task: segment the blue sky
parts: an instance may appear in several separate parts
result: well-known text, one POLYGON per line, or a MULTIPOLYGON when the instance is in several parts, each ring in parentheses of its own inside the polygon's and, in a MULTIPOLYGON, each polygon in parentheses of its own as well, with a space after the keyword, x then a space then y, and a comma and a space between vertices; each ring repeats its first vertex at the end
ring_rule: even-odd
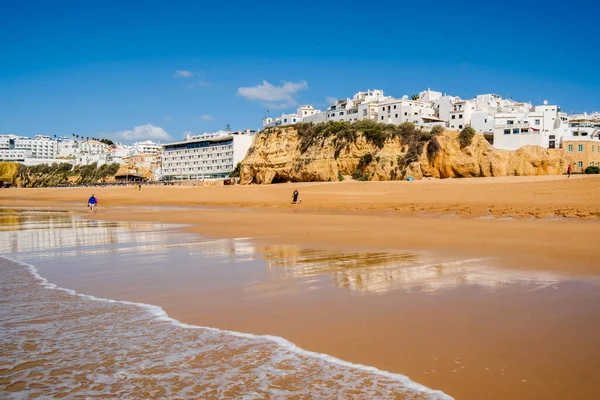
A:
POLYGON ((577 6, 553 1, 504 2, 458 1, 416 1, 333 2, 308 0, 303 2, 244 2, 128 1, 7 1, 0 2, 0 133, 98 136, 129 139, 181 139, 186 128, 197 133, 222 129, 229 123, 232 129, 259 128, 269 103, 272 115, 295 110, 297 103, 311 103, 324 109, 329 97, 345 98, 362 89, 384 89, 386 94, 398 97, 429 88, 465 98, 488 92, 540 104, 545 99, 569 112, 600 111, 600 32, 596 26, 600 8, 596 1, 577 6))

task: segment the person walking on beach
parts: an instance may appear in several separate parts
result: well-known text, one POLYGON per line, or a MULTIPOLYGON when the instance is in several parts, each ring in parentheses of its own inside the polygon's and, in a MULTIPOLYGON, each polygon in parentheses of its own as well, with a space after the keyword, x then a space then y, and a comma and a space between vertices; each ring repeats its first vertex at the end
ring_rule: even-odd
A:
POLYGON ((569 163, 567 170, 568 178, 570 178, 572 170, 572 165, 569 163))
POLYGON ((96 212, 96 208, 98 203, 97 199, 94 194, 92 194, 88 201, 88 205, 89 211, 92 215, 93 214, 96 212))
POLYGON ((294 191, 292 197, 292 204, 301 203, 302 200, 303 199, 299 198, 299 193, 297 189, 295 190, 294 191))

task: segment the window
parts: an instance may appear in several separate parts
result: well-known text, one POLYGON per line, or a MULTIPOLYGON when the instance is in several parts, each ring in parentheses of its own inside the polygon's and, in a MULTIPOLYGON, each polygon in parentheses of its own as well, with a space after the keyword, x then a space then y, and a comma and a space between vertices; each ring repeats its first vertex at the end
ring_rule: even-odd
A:
POLYGON ((513 134, 519 134, 519 128, 515 128, 513 129, 512 130, 513 134))
POLYGON ((284 123, 287 122, 287 119, 284 119, 284 123))
POLYGON ((581 168, 583 167, 583 162, 581 161, 578 162, 578 167, 581 168))
POLYGON ((367 116, 367 109, 364 109, 363 112, 363 116, 367 116))
POLYGON ((395 114, 395 118, 398 118, 398 114, 395 114))
POLYGON ((455 115, 452 115, 451 119, 455 119, 455 115))
POLYGON ((381 116, 381 120, 384 120, 384 116, 381 116))
POLYGON ((393 108, 396 109, 396 105, 395 104, 393 108))
POLYGON ((484 123, 487 123, 487 119, 484 119, 484 123))
POLYGON ((578 152, 583 152, 583 146, 584 145, 580 144, 578 146, 578 152))
POLYGON ((514 124, 514 120, 507 120, 507 125, 510 125, 514 124))
POLYGON ((511 130, 509 129, 504 129, 504 134, 510 134, 511 132, 511 130))
POLYGON ((409 114, 406 112, 403 114, 406 116, 409 114))
POLYGON ((592 152, 596 151, 595 150, 595 148, 593 145, 592 147, 592 152))
POLYGON ((463 127, 463 125, 459 125, 459 129, 462 129, 463 127))
POLYGON ((539 119, 535 119, 534 124, 537 126, 541 125, 540 124, 540 120, 539 119))
POLYGON ((385 111, 385 107, 382 107, 382 111, 385 111))
POLYGON ((460 118, 458 119, 462 119, 463 117, 463 116, 461 113, 458 117, 460 118))

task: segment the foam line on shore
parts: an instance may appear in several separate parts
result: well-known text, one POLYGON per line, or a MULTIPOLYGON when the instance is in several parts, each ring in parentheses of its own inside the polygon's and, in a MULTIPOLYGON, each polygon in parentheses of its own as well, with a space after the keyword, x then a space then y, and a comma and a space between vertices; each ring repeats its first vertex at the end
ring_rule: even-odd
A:
POLYGON ((254 339, 261 339, 272 342, 294 353, 307 357, 317 358, 326 362, 344 367, 351 368, 378 375, 398 382, 407 388, 431 396, 432 399, 454 399, 440 390, 434 390, 411 380, 410 378, 404 375, 381 370, 375 367, 357 364, 342 360, 326 354, 309 351, 301 348, 289 341, 281 337, 269 335, 257 335, 194 325, 183 323, 173 318, 169 317, 165 310, 159 306, 143 303, 134 302, 101 298, 90 295, 79 293, 72 289, 63 288, 51 283, 45 278, 40 275, 34 265, 21 261, 13 259, 4 255, 0 255, 0 257, 11 262, 25 266, 35 279, 39 281, 41 286, 48 289, 63 291, 71 295, 80 297, 88 300, 135 306, 143 309, 151 314, 158 321, 167 321, 176 326, 186 329, 199 329, 228 334, 235 337, 254 339))

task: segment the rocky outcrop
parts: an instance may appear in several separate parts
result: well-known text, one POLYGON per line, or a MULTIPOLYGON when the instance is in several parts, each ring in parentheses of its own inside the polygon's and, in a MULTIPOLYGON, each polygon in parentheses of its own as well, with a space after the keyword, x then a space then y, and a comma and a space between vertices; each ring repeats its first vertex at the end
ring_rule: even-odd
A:
POLYGON ((519 175, 546 175, 563 173, 566 165, 560 150, 551 150, 536 146, 525 146, 516 151, 497 150, 492 147, 482 135, 476 133, 470 145, 461 149, 457 132, 447 131, 433 137, 438 145, 434 151, 428 151, 428 141, 421 142, 417 145, 404 143, 400 137, 391 135, 379 146, 359 133, 340 147, 340 137, 331 135, 314 138, 308 145, 295 128, 292 126, 261 131, 257 136, 245 159, 241 162, 240 179, 242 184, 263 184, 292 181, 336 181, 340 175, 352 175, 368 180, 399 180, 408 178, 421 179, 425 177, 446 178, 519 175))

